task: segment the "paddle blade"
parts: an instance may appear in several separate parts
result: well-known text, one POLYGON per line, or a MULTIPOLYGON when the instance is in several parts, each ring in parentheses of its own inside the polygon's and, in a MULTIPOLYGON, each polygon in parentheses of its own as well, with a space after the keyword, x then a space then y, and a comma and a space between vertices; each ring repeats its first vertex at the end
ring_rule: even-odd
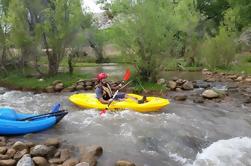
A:
POLYGON ((127 69, 124 75, 123 80, 126 81, 129 79, 131 74, 130 69, 127 69))
POLYGON ((100 113, 100 117, 101 116, 105 114, 107 110, 105 109, 101 111, 100 111, 99 115, 100 113))
POLYGON ((61 104, 60 106, 60 103, 56 103, 53 107, 52 106, 51 113, 58 112, 60 108, 61 104))

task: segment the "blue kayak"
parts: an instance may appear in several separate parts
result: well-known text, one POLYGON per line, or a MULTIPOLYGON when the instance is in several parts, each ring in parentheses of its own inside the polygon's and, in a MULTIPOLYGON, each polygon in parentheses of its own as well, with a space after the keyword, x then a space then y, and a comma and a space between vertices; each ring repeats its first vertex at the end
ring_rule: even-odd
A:
POLYGON ((52 127, 58 123, 68 112, 63 110, 60 110, 60 104, 56 104, 52 109, 53 110, 49 113, 39 115, 18 113, 13 109, 9 108, 0 108, 0 135, 18 135, 32 133, 42 131, 52 127))

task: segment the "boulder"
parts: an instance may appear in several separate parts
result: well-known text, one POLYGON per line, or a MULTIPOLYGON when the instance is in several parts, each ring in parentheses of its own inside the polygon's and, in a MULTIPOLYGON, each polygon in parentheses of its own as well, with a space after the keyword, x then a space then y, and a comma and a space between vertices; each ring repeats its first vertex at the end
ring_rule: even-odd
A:
POLYGON ((247 77, 245 80, 245 82, 247 82, 251 83, 251 77, 247 77))
POLYGON ((53 86, 50 86, 46 87, 45 91, 46 89, 46 92, 50 93, 54 93, 54 87, 53 86))
POLYGON ((3 94, 8 90, 2 87, 0 87, 0 94, 3 94))
POLYGON ((76 84, 85 84, 85 82, 86 80, 81 79, 77 81, 76 84))
POLYGON ((89 164, 85 162, 82 162, 76 165, 77 166, 91 166, 89 164))
POLYGON ((177 83, 173 81, 169 81, 168 83, 168 87, 172 90, 175 90, 177 85, 177 83))
POLYGON ((183 89, 186 90, 193 90, 194 88, 193 83, 189 81, 186 81, 182 86, 183 89))
POLYGON ((54 159, 50 159, 49 162, 51 164, 62 164, 64 161, 62 159, 56 158, 52 158, 54 159))
POLYGON ((92 90, 93 88, 93 86, 87 86, 86 85, 85 90, 92 90))
POLYGON ((13 143, 15 144, 11 147, 17 151, 21 151, 25 149, 27 149, 27 148, 26 144, 20 141, 15 142, 17 143, 13 143))
POLYGON ((5 154, 7 151, 7 147, 0 147, 0 154, 5 154))
POLYGON ((16 162, 16 161, 12 159, 7 159, 9 160, 0 160, 0 165, 3 166, 15 166, 16 162))
POLYGON ((32 159, 34 163, 38 166, 48 166, 49 164, 47 160, 43 157, 33 157, 32 159))
POLYGON ((244 101, 244 104, 250 104, 251 102, 251 97, 250 97, 248 99, 247 97, 244 101))
POLYGON ((62 92, 71 92, 75 91, 76 88, 73 84, 72 86, 70 86, 66 88, 63 89, 62 92))
POLYGON ((54 90, 58 92, 64 89, 64 84, 63 83, 59 83, 54 86, 54 90))
POLYGON ((33 156, 46 156, 49 151, 50 150, 48 146, 44 145, 36 145, 36 146, 32 148, 30 154, 33 156))
POLYGON ((79 162, 79 160, 75 158, 71 158, 67 160, 63 163, 63 166, 74 166, 78 164, 79 162))
POLYGON ((207 78, 204 80, 207 82, 215 82, 217 80, 215 78, 211 77, 207 78))
POLYGON ((229 79, 230 79, 234 80, 238 78, 238 76, 236 75, 230 75, 226 77, 229 79))
POLYGON ((199 104, 204 103, 204 99, 202 98, 196 98, 192 101, 195 103, 201 103, 199 104))
POLYGON ((57 148, 53 146, 48 146, 48 152, 46 156, 45 157, 49 158, 53 158, 53 157, 55 154, 57 150, 57 148))
POLYGON ((243 79, 242 75, 241 77, 240 75, 239 77, 234 80, 237 81, 242 81, 243 79))
POLYGON ((35 146, 35 143, 31 142, 27 142, 25 143, 26 147, 31 148, 35 146))
POLYGON ((24 155, 19 161, 18 160, 17 166, 35 166, 32 159, 31 158, 29 154, 24 155))
POLYGON ((87 86, 92 86, 93 84, 93 82, 91 81, 86 81, 85 84, 87 86))
POLYGON ((81 81, 83 82, 77 82, 76 85, 85 86, 85 81, 81 81))
POLYGON ((101 156, 103 152, 103 148, 102 147, 97 145, 92 145, 94 146, 90 146, 86 148, 88 153, 90 153, 97 157, 100 157, 101 156))
POLYGON ((70 158, 70 153, 69 149, 63 149, 61 150, 60 159, 62 159, 64 161, 70 158))
POLYGON ((116 162, 115 166, 137 166, 135 164, 129 161, 124 160, 120 160, 116 162))
POLYGON ((186 80, 178 79, 176 82, 178 86, 181 86, 184 82, 185 84, 186 80))
POLYGON ((57 148, 57 146, 58 148, 60 144, 60 140, 57 138, 50 138, 46 140, 44 144, 47 146, 53 146, 57 148))
POLYGON ((15 155, 16 151, 15 149, 11 148, 7 150, 6 155, 10 156, 8 157, 11 158, 15 155))
POLYGON ((61 150, 58 150, 54 155, 55 158, 59 158, 61 154, 61 150))
POLYGON ((0 135, 0 146, 5 146, 6 144, 6 138, 5 137, 1 137, 0 135))
POLYGON ((174 77, 173 76, 172 81, 176 81, 175 82, 180 78, 176 77, 174 77))
POLYGON ((15 155, 14 154, 14 159, 17 160, 21 159, 25 154, 28 154, 28 150, 26 149, 21 150, 23 151, 17 151, 15 155))
POLYGON ((82 157, 81 155, 81 160, 79 161, 84 162, 85 162, 89 164, 89 166, 96 166, 97 164, 97 160, 95 156, 91 153, 88 153, 84 154, 82 157))
POLYGON ((212 90, 205 90, 202 94, 203 97, 209 99, 218 98, 219 96, 219 94, 212 90))
POLYGON ((76 90, 83 90, 85 88, 84 85, 77 85, 76 88, 76 90))
POLYGON ((54 81, 53 81, 52 85, 54 86, 63 82, 60 80, 56 80, 54 81))
POLYGON ((0 160, 6 160, 12 158, 7 155, 0 154, 0 160))
POLYGON ((179 101, 184 101, 188 98, 187 97, 186 95, 178 95, 180 96, 176 96, 175 95, 174 100, 179 101))
POLYGON ((160 78, 157 82, 157 84, 162 85, 163 85, 167 82, 166 81, 164 78, 160 78))

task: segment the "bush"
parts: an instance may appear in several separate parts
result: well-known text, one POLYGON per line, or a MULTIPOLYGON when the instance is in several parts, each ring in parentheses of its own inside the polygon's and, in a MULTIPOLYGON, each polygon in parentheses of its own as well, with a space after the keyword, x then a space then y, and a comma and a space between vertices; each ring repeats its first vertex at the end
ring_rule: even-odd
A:
POLYGON ((208 67, 212 69, 219 68, 226 68, 230 66, 233 61, 235 57, 236 50, 236 46, 233 39, 224 28, 221 28, 219 33, 217 36, 208 38, 205 40, 199 48, 199 58, 201 61, 201 63, 208 67))

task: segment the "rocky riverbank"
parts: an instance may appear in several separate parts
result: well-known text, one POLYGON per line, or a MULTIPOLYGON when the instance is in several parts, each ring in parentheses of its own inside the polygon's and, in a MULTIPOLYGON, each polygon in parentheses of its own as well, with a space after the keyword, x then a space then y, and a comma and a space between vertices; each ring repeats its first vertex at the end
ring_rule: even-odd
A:
POLYGON ((201 80, 192 81, 175 78, 168 80, 161 79, 157 82, 160 84, 164 84, 167 87, 168 91, 166 95, 167 98, 171 98, 177 101, 185 101, 188 99, 192 100, 195 103, 203 103, 207 101, 213 101, 218 103, 223 102, 229 102, 236 101, 234 102, 240 105, 242 104, 250 106, 251 102, 251 76, 240 75, 223 73, 211 72, 205 69, 202 72, 205 79, 201 80))
MULTIPOLYGON (((224 73, 212 72, 206 69, 202 69, 202 74, 204 79, 200 80, 186 80, 176 77, 171 78, 168 80, 162 78, 157 81, 157 83, 162 85, 163 89, 160 91, 149 91, 147 90, 142 93, 148 96, 153 95, 171 98, 178 101, 184 101, 190 99, 195 103, 203 103, 208 100, 215 101, 215 102, 230 101, 231 98, 235 98, 239 100, 245 105, 251 103, 251 92, 250 88, 251 82, 251 76, 243 74, 228 74, 224 73)), ((91 79, 89 80, 80 80, 70 86, 66 87, 62 81, 58 80, 53 81, 51 85, 44 89, 26 89, 4 86, 11 89, 26 90, 30 90, 36 93, 44 92, 49 93, 71 92, 78 91, 94 91, 96 84, 96 79, 91 79)), ((130 93, 140 93, 133 88, 129 86, 123 90, 130 93)), ((111 82, 111 84, 116 86, 122 82, 118 81, 116 82, 111 82)))
MULTIPOLYGON (((38 143, 22 141, 13 141, 5 137, 0 137, 0 165, 3 166, 16 166, 14 165, 21 166, 96 166, 98 162, 98 158, 103 154, 103 149, 101 146, 95 145, 92 146, 76 145, 69 147, 64 146, 60 140, 56 138, 50 138, 44 142, 38 143)), ((135 164, 129 161, 119 160, 113 164, 119 166, 135 166, 135 164)))

